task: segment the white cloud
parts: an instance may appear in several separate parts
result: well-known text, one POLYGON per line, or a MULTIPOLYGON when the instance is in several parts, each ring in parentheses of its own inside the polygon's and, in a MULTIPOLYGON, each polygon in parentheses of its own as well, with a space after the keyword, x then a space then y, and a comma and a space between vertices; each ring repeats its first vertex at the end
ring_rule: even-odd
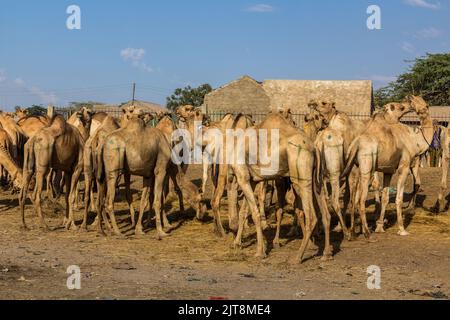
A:
POLYGON ((413 53, 415 52, 415 48, 411 43, 404 41, 401 45, 402 50, 408 53, 413 53))
POLYGON ((46 103, 55 104, 58 100, 57 96, 53 93, 47 92, 43 90, 36 86, 28 86, 26 82, 21 78, 19 78, 21 77, 17 78, 13 81, 15 85, 23 89, 36 96, 40 99, 42 103, 46 103))
POLYGON ((424 8, 436 10, 440 9, 441 5, 440 2, 433 3, 425 0, 404 0, 405 3, 411 6, 424 8))
POLYGON ((134 48, 128 48, 121 50, 120 55, 124 61, 130 61, 133 67, 135 67, 147 72, 153 72, 153 69, 149 66, 143 60, 146 54, 146 53, 145 49, 139 48, 140 49, 134 48))
POLYGON ((439 30, 433 27, 429 27, 431 28, 426 28, 421 30, 416 33, 416 37, 422 39, 432 39, 437 38, 442 34, 441 30, 439 30))
POLYGON ((247 8, 246 11, 250 12, 263 13, 273 12, 274 11, 274 7, 270 5, 264 4, 257 4, 247 8))

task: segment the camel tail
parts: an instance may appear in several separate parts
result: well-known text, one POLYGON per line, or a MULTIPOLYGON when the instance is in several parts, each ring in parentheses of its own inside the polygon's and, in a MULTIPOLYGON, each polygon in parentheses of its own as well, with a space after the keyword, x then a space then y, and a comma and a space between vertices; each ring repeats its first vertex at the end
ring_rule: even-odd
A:
POLYGON ((104 167, 103 154, 104 146, 102 145, 98 150, 96 162, 96 177, 99 182, 103 182, 105 178, 105 174, 104 171, 105 171, 104 167))
POLYGON ((30 172, 34 172, 36 164, 36 160, 34 151, 35 139, 36 138, 32 138, 25 144, 24 151, 24 157, 23 170, 26 171, 30 172))
POLYGON ((358 151, 359 151, 359 138, 356 138, 352 143, 347 153, 346 161, 346 165, 341 175, 340 179, 342 180, 346 178, 350 173, 354 166, 358 151))
POLYGON ((322 142, 319 142, 317 146, 316 147, 316 174, 315 174, 317 190, 318 194, 320 194, 322 190, 325 172, 325 165, 326 163, 324 146, 322 142))

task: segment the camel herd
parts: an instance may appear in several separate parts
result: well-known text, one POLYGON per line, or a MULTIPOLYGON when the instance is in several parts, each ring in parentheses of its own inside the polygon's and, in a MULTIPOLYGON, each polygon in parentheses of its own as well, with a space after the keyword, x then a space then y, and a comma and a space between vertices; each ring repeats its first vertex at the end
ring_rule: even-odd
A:
POLYGON ((95 225, 99 233, 125 237, 117 224, 114 205, 122 176, 132 225, 137 236, 145 234, 144 227, 154 218, 156 225, 156 238, 160 240, 168 236, 173 227, 169 221, 164 205, 171 190, 178 196, 180 213, 185 211, 185 201, 195 210, 197 219, 203 221, 206 213, 205 196, 207 179, 211 178, 214 187, 211 202, 214 232, 223 237, 227 231, 234 233, 234 247, 241 247, 243 234, 250 224, 249 216, 256 230, 256 256, 262 258, 267 256, 267 243, 264 232, 269 226, 266 216, 267 209, 276 197, 276 230, 273 246, 279 247, 281 224, 286 206, 292 206, 295 212, 293 225, 289 236, 303 235, 295 261, 302 262, 306 251, 319 232, 325 233, 322 259, 332 259, 333 253, 330 238, 331 214, 335 214, 340 222, 335 230, 343 232, 346 239, 352 240, 356 232, 356 213, 360 216, 362 233, 368 238, 371 232, 366 217, 367 196, 372 188, 380 210, 375 232, 384 233, 385 215, 393 175, 398 174, 396 204, 398 235, 408 236, 403 219, 403 198, 405 183, 411 172, 414 180, 414 188, 410 208, 415 208, 415 197, 420 189, 419 160, 439 140, 442 150, 443 175, 441 188, 436 206, 438 211, 444 207, 450 144, 450 131, 433 123, 427 103, 421 97, 411 96, 399 103, 389 103, 369 120, 356 120, 339 111, 339 107, 329 101, 311 101, 303 128, 297 128, 289 109, 270 113, 256 126, 250 116, 228 114, 221 121, 212 122, 197 108, 190 106, 179 107, 174 113, 153 114, 133 106, 123 109, 121 120, 104 113, 96 113, 84 108, 76 112, 68 119, 51 112, 45 116, 28 116, 25 110, 17 109, 15 114, 0 113, 0 154, 1 180, 20 190, 19 201, 23 229, 27 229, 25 218, 25 206, 27 198, 31 199, 41 227, 48 230, 42 210, 42 199, 45 191, 50 201, 55 201, 64 193, 66 209, 63 225, 67 230, 88 231, 88 217, 91 210, 96 213, 95 225), (190 162, 178 163, 174 161, 175 145, 180 142, 188 143, 188 148, 201 148, 203 172, 201 188, 197 187, 185 176, 190 162), (263 158, 264 152, 258 152, 255 161, 249 161, 250 148, 249 137, 254 132, 267 138, 267 145, 258 145, 266 153, 276 144, 276 166, 268 166, 263 158), (131 191, 131 176, 142 177, 142 192, 137 221, 131 191), (83 222, 78 226, 74 213, 77 208, 82 175, 84 178, 84 201, 83 222), (401 118, 409 112, 416 112, 420 120, 420 126, 413 127, 400 123, 401 118), (224 150, 238 138, 224 134, 231 131, 243 133, 248 139, 231 150, 224 150), (228 222, 224 228, 219 207, 226 191, 228 222), (188 133, 189 138, 173 138, 179 128, 188 133), (245 162, 234 161, 240 155, 244 155, 245 162), (346 222, 347 213, 350 217, 350 225, 346 222), (153 127, 149 123, 156 120, 157 125, 153 127))

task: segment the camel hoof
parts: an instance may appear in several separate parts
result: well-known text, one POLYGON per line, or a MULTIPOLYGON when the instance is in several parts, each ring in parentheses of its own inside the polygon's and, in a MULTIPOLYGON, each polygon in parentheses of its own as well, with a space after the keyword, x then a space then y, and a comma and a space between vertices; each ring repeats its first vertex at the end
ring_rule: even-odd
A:
POLYGON ((171 224, 167 224, 165 227, 166 230, 169 231, 173 230, 175 227, 171 224))
POLYGON ((136 228, 135 231, 135 235, 138 236, 144 236, 145 234, 145 233, 142 228, 136 228))
POLYGON ((164 232, 158 232, 157 231, 156 240, 163 240, 165 238, 169 237, 170 235, 164 232))
POLYGON ((67 229, 65 230, 72 231, 78 231, 78 228, 74 222, 73 221, 68 223, 67 223, 65 227, 67 229))
POLYGON ((29 229, 26 225, 22 225, 20 228, 21 231, 30 231, 30 227, 29 229))
POLYGON ((375 231, 375 233, 385 233, 384 227, 382 225, 378 225, 375 231))
POLYGON ((403 236, 408 236, 411 234, 405 230, 401 230, 403 231, 398 231, 398 235, 403 236))
POLYGON ((331 261, 335 259, 333 257, 332 254, 324 254, 320 259, 320 261, 326 262, 327 261, 331 261))
POLYGON ((278 249, 282 246, 281 245, 279 241, 274 241, 273 244, 273 248, 278 249))
POLYGON ((331 231, 338 233, 344 232, 343 231, 343 230, 340 224, 339 224, 331 231))
POLYGON ((216 229, 218 228, 214 228, 213 233, 219 237, 222 238, 224 238, 226 235, 225 231, 223 229, 221 230, 216 229))
POLYGON ((240 242, 233 242, 232 245, 232 249, 239 250, 243 249, 242 248, 242 243, 240 242))
POLYGON ((266 258, 268 256, 263 252, 258 252, 255 254, 255 258, 260 259, 262 260, 266 258))

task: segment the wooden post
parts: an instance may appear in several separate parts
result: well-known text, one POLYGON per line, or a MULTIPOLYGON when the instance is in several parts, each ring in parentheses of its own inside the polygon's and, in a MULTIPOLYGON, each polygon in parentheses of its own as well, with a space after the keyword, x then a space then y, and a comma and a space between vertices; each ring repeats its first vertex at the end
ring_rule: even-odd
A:
POLYGON ((132 105, 134 105, 135 100, 136 84, 137 83, 133 83, 132 98, 132 105))

